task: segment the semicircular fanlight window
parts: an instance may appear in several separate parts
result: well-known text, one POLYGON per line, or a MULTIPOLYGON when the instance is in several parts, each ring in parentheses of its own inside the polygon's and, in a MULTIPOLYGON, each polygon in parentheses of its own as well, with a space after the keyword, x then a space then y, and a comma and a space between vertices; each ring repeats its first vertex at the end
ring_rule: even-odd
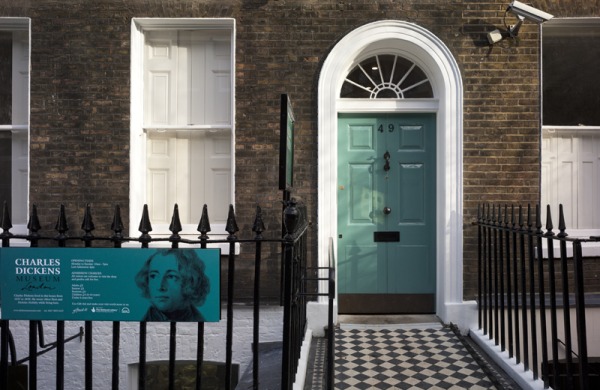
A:
POLYGON ((394 99, 419 98, 433 98, 433 90, 428 78, 424 72, 414 63, 406 58, 395 55, 376 55, 361 62, 349 72, 342 86, 340 98, 362 98, 379 99, 383 98, 394 99))

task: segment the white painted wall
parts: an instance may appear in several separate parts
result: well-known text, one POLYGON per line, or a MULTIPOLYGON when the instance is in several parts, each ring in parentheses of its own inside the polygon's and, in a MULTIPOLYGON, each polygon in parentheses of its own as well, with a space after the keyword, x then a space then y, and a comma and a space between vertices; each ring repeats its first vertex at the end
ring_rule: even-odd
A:
MULTIPOLYGON (((112 373, 112 322, 94 322, 93 339, 94 389, 106 389, 110 384, 112 373)), ((240 365, 240 376, 252 361, 251 348, 252 341, 253 311, 251 306, 235 306, 234 313, 233 362, 240 365)), ((139 350, 139 322, 121 322, 120 357, 120 389, 127 389, 131 378, 128 378, 129 365, 138 362, 139 350)), ((65 344, 65 389, 84 389, 84 344, 77 339, 65 344)), ((218 323, 205 323, 205 360, 225 362, 226 324, 226 312, 222 311, 222 320, 218 323)), ((147 323, 147 361, 160 360, 168 360, 169 330, 169 323, 147 323)), ((262 306, 260 317, 260 342, 282 341, 283 310, 278 306, 270 307, 262 306)), ((197 340, 197 323, 179 323, 177 327, 177 359, 186 360, 195 360, 197 340)), ((38 388, 43 389, 55 388, 56 350, 38 357, 38 388)), ((10 321, 10 328, 15 339, 18 360, 28 356, 29 321, 10 321)), ((56 322, 44 321, 45 342, 52 342, 56 340, 56 322)), ((84 326, 84 322, 65 322, 65 336, 69 337, 79 332, 79 328, 84 326)))

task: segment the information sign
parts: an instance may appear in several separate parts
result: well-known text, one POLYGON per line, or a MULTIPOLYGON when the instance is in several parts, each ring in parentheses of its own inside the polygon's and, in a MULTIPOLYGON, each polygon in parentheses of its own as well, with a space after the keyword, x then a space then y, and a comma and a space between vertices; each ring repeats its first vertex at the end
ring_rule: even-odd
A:
POLYGON ((175 249, 74 248, 0 248, 0 318, 20 320, 79 320, 102 321, 163 321, 214 322, 220 320, 220 249, 175 249))

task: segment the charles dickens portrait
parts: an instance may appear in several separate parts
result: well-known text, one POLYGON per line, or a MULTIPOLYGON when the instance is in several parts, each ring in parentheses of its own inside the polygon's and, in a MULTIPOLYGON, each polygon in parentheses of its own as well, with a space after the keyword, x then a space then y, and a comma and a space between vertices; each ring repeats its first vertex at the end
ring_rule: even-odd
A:
POLYGON ((205 273, 205 264, 193 250, 170 249, 157 251, 147 259, 135 278, 137 286, 141 289, 142 295, 150 301, 150 306, 142 321, 188 321, 201 322, 205 320, 198 308, 203 305, 210 290, 210 282, 205 273))

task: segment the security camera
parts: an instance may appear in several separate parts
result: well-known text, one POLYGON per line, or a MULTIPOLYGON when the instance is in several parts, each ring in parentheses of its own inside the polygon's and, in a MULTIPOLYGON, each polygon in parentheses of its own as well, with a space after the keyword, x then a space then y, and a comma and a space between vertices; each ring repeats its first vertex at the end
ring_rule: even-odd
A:
POLYGON ((525 4, 518 1, 513 1, 509 6, 507 10, 513 13, 519 17, 532 21, 539 24, 553 18, 553 15, 550 14, 533 7, 525 4))

